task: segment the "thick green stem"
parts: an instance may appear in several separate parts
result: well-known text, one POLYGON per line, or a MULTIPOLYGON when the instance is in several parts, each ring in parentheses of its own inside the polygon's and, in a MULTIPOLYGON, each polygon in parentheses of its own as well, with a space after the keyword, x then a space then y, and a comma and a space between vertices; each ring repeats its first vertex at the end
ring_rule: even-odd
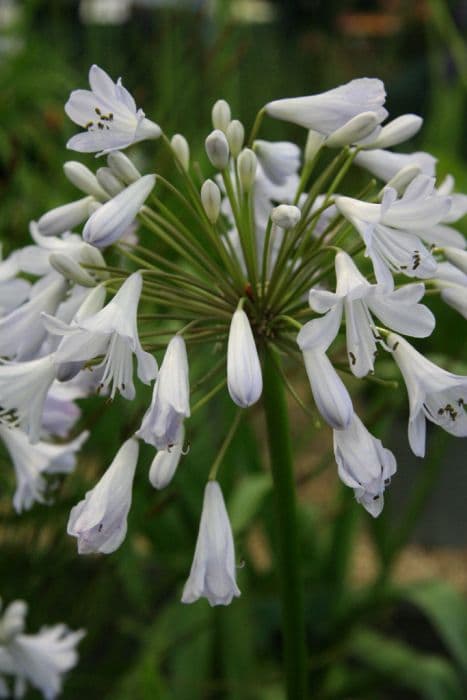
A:
POLYGON ((280 359, 271 348, 266 348, 264 360, 264 386, 263 403, 266 416, 271 467, 274 484, 277 531, 277 565, 280 583, 282 610, 284 667, 288 700, 308 700, 307 685, 307 661, 303 602, 303 587, 301 572, 296 511, 296 497, 288 414, 283 384, 281 378, 279 368, 280 359))

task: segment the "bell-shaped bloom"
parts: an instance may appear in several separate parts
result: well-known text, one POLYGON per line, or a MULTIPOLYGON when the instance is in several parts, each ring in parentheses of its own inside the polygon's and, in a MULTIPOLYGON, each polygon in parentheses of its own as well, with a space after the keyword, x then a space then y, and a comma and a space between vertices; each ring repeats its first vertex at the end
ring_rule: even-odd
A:
POLYGON ((41 441, 31 444, 27 436, 22 430, 0 424, 0 437, 9 452, 15 470, 17 486, 13 501, 14 508, 18 513, 30 509, 34 502, 44 503, 47 484, 43 474, 69 473, 74 469, 76 462, 76 455, 90 433, 84 432, 70 443, 60 444, 53 444, 41 441))
POLYGON ((85 241, 98 247, 106 247, 123 236, 133 222, 148 196, 154 187, 157 176, 149 174, 142 177, 135 182, 128 186, 107 202, 98 208, 89 218, 83 230, 83 237, 85 241))
POLYGON ((349 255, 343 251, 336 254, 335 263, 337 285, 335 293, 318 289, 312 289, 309 294, 309 302, 312 309, 319 313, 329 313, 332 308, 341 317, 345 312, 347 351, 351 370, 355 376, 362 377, 373 371, 376 342, 379 336, 372 319, 372 313, 376 316, 388 327, 401 333, 416 337, 425 337, 431 334, 435 325, 435 318, 429 309, 417 302, 423 297, 425 289, 423 284, 409 284, 395 291, 386 289, 380 285, 371 285, 360 272, 349 255))
POLYGON ((134 143, 148 139, 157 139, 162 132, 159 126, 146 118, 144 112, 136 107, 133 97, 123 86, 120 79, 115 84, 107 73, 94 64, 89 71, 90 90, 74 90, 64 108, 70 119, 87 131, 71 138, 67 144, 68 148, 79 152, 104 154, 116 150, 122 150, 134 143))
POLYGON ((434 190, 434 179, 420 174, 409 184, 401 198, 397 199, 397 192, 392 188, 386 186, 381 204, 368 203, 342 196, 336 197, 335 203, 340 212, 353 224, 365 243, 367 255, 371 258, 377 280, 388 287, 392 287, 392 272, 401 273, 411 277, 427 278, 432 277, 436 269, 436 261, 425 247, 416 232, 439 223, 448 212, 451 205, 449 197, 438 195, 434 190))
POLYGON ((426 430, 426 419, 440 426, 449 433, 458 437, 467 436, 467 377, 453 374, 439 367, 427 359, 417 351, 403 338, 391 332, 386 340, 393 356, 401 371, 407 388, 410 410, 408 431, 409 443, 414 454, 423 458, 425 454, 426 430))
POLYGON ((169 342, 154 388, 151 404, 144 417, 140 428, 135 435, 160 450, 170 450, 176 443, 183 420, 190 415, 189 396, 189 378, 188 363, 185 343, 181 335, 176 335, 169 342))
POLYGON ((348 391, 326 355, 327 350, 336 336, 339 329, 341 318, 341 311, 337 305, 324 316, 308 322, 301 329, 297 337, 297 342, 303 354, 306 369, 315 403, 321 415, 328 424, 337 429, 344 429, 348 427, 353 415, 353 406, 348 391))
POLYGON ((467 274, 448 262, 442 262, 437 265, 436 276, 433 281, 440 290, 440 294, 443 301, 454 309, 467 320, 467 274))
POLYGON ((263 387, 261 367, 253 335, 247 314, 241 309, 237 309, 233 314, 230 326, 227 353, 227 379, 229 393, 232 399, 238 406, 245 408, 257 402, 261 395, 263 387))
POLYGON ((56 377, 56 371, 55 354, 50 354, 41 358, 19 363, 6 363, 0 364, 0 420, 14 420, 14 424, 18 426, 27 433, 31 444, 39 440, 44 403, 49 389, 56 377))
POLYGON ((25 634, 25 619, 27 612, 27 604, 21 600, 16 600, 7 606, 0 620, 0 673, 14 676, 14 691, 12 697, 8 691, 6 682, 0 676, 0 687, 1 697, 23 698, 28 682, 41 693, 45 700, 53 700, 61 693, 64 674, 77 664, 78 658, 76 646, 85 634, 84 630, 72 632, 63 624, 43 628, 36 634, 25 634))
POLYGON ((267 104, 264 109, 272 117, 291 122, 318 132, 327 136, 339 129, 352 119, 363 112, 373 112, 377 115, 378 123, 382 122, 387 116, 387 111, 383 106, 386 95, 383 83, 379 79, 361 78, 320 94, 309 96, 276 100, 267 104))
POLYGON ((127 517, 131 505, 133 481, 139 453, 139 445, 137 440, 130 438, 120 448, 113 461, 96 486, 85 494, 85 499, 72 508, 69 518, 67 532, 78 539, 78 550, 79 554, 97 553, 110 553, 116 550, 124 540, 127 530, 127 517))
MULTIPOLYGON (((155 358, 143 350, 138 336, 137 325, 137 309, 142 287, 142 275, 137 272, 128 277, 115 296, 103 309, 92 315, 77 319, 69 325, 58 323, 54 325, 48 318, 48 330, 64 337, 56 352, 56 363, 81 362, 104 355, 101 365, 104 369, 101 383, 103 388, 111 387, 110 394, 113 399, 117 390, 126 398, 132 400, 135 394, 133 379, 133 354, 136 355, 138 376, 142 382, 148 384, 157 375, 157 364, 155 358)), ((91 294, 98 293, 94 289, 91 294)))
POLYGON ((185 432, 183 423, 181 423, 174 443, 166 450, 161 450, 157 452, 151 464, 149 474, 149 480, 153 487, 159 490, 165 488, 171 481, 177 468, 184 449, 183 447, 185 432))
POLYGON ((277 185, 283 185, 288 177, 297 172, 300 166, 300 149, 296 144, 284 141, 278 142, 271 142, 257 139, 254 143, 254 150, 264 172, 271 182, 277 185))
POLYGON ((0 320, 0 355, 11 359, 24 360, 34 358, 47 334, 41 318, 41 312, 52 314, 56 311, 65 294, 67 286, 65 280, 55 273, 51 273, 47 279, 43 279, 37 293, 32 290, 30 300, 15 309, 0 320))
POLYGON ((235 568, 235 557, 233 535, 221 489, 217 481, 209 481, 205 489, 202 513, 194 557, 189 577, 184 587, 182 598, 182 603, 192 603, 202 597, 206 597, 211 606, 220 605, 229 605, 234 597, 240 596, 240 591, 236 583, 235 568))
POLYGON ((355 413, 352 420, 346 430, 333 430, 334 452, 340 479, 348 486, 354 489, 356 500, 375 518, 381 513, 384 503, 384 490, 389 483, 397 468, 395 457, 391 451, 383 447, 382 443, 369 432, 355 413))

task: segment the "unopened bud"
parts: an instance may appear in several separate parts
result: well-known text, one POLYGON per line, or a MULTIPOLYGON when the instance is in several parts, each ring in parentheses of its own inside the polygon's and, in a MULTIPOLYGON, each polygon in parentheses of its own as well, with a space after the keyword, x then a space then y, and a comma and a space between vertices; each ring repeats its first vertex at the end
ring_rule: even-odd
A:
POLYGON ((406 114, 400 116, 383 126, 376 139, 371 142, 372 143, 364 146, 373 148, 382 149, 386 149, 399 144, 413 137, 420 129, 423 123, 423 119, 420 116, 412 114, 406 114))
POLYGON ((225 132, 230 122, 231 118, 231 110, 229 104, 225 100, 221 99, 214 104, 212 111, 212 121, 214 129, 218 129, 225 132))
POLYGON ((305 147, 304 155, 305 163, 308 163, 312 161, 321 148, 325 140, 325 136, 314 130, 309 130, 307 139, 305 147))
MULTIPOLYGON (((385 187, 391 187, 397 191, 398 195, 402 195, 407 187, 414 178, 421 173, 421 168, 416 165, 407 165, 399 171, 390 179, 385 187)), ((383 188, 379 194, 379 198, 381 199, 385 188, 383 188)))
POLYGON ((82 163, 75 161, 67 161, 63 167, 64 173, 68 180, 76 187, 84 193, 92 196, 102 201, 108 200, 108 195, 99 184, 94 173, 82 163))
POLYGON ((284 229, 289 229, 294 227, 301 219, 301 211, 297 206, 282 204, 273 209, 271 213, 271 220, 278 226, 284 229))
POLYGON ((106 290, 105 285, 99 284, 87 295, 77 312, 74 319, 78 324, 97 313, 104 307, 106 296, 106 290))
POLYGON ((82 268, 76 260, 67 255, 59 253, 52 253, 49 257, 49 261, 52 267, 66 279, 85 287, 92 287, 96 286, 96 283, 92 276, 82 268))
POLYGON ((229 146, 226 137, 222 131, 217 129, 212 131, 206 139, 205 144, 206 152, 211 163, 214 167, 220 170, 224 170, 227 167, 229 159, 229 146))
POLYGON ((449 262, 460 270, 467 275, 467 252, 461 249, 449 246, 443 247, 443 252, 446 258, 449 262))
POLYGON ((102 167, 97 170, 96 175, 97 179, 99 183, 108 194, 113 197, 120 193, 124 189, 124 185, 121 180, 116 177, 110 168, 106 167, 102 167))
POLYGON ((242 123, 238 120, 231 121, 226 130, 226 134, 232 156, 235 158, 238 156, 243 146, 245 133, 244 127, 242 123))
POLYGON ((131 184, 140 178, 141 174, 128 157, 127 155, 120 151, 113 151, 107 155, 107 163, 114 175, 125 184, 131 184))
POLYGON ((42 216, 37 223, 39 233, 46 236, 53 236, 61 234, 72 229, 83 222, 89 216, 89 205, 96 200, 89 196, 79 200, 63 205, 51 210, 42 216))
POLYGON ((208 179, 203 184, 201 191, 201 198, 204 210, 209 220, 212 224, 216 223, 219 216, 221 203, 221 194, 218 186, 212 180, 208 179))
MULTIPOLYGON (((93 267, 106 268, 107 266, 105 259, 99 249, 94 246, 84 243, 80 250, 79 257, 79 262, 83 265, 88 265, 93 267)), ((109 278, 109 273, 103 269, 95 273, 99 278, 104 279, 109 278)), ((91 271, 93 275, 95 271, 91 271)))
POLYGON ((328 136, 326 142, 326 146, 333 148, 338 148, 355 143, 370 136, 379 126, 379 120, 378 115, 374 112, 363 112, 352 118, 341 127, 328 136))
POLYGON ((189 167, 190 157, 190 152, 189 145, 186 139, 183 135, 179 134, 175 134, 171 140, 171 145, 174 152, 179 162, 185 171, 188 171, 189 167))
POLYGON ((239 179, 244 191, 247 192, 251 189, 255 180, 257 165, 257 158, 255 153, 250 149, 244 148, 238 157, 237 166, 239 179))

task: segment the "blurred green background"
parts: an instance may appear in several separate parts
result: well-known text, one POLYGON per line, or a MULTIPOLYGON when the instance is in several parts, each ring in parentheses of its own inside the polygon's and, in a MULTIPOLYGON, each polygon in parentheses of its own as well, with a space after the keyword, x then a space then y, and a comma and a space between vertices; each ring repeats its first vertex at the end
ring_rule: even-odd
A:
MULTIPOLYGON (((210 127, 210 106, 220 96, 231 103, 233 115, 250 125, 261 105, 275 98, 319 92, 364 74, 385 80, 391 117, 414 111, 426 119, 424 130, 406 150, 430 150, 439 160, 439 174, 454 173, 459 191, 467 191, 466 143, 467 51, 463 38, 467 25, 467 2, 298 0, 279 2, 264 0, 199 1, 103 0, 0 0, 0 235, 6 252, 28 241, 28 222, 76 195, 62 173, 67 138, 76 131, 62 110, 71 89, 86 86, 88 66, 96 62, 115 78, 120 75, 140 106, 170 134, 180 131, 187 136, 196 161, 210 127)), ((5 601, 24 597, 30 604, 29 629, 60 621, 87 629, 79 664, 66 681, 63 698, 98 700, 281 700, 280 623, 274 564, 274 529, 262 414, 257 410, 243 425, 228 453, 221 479, 235 530, 241 597, 226 609, 210 609, 206 602, 184 607, 178 602, 193 554, 206 475, 235 411, 223 394, 194 415, 189 428, 190 450, 170 487, 159 494, 149 484, 145 469, 152 457, 150 449, 142 449, 126 541, 118 552, 108 557, 78 557, 74 543, 65 533, 69 510, 98 479, 134 419, 134 408, 118 397, 111 408, 96 399, 86 400, 82 428, 92 424, 93 434, 75 474, 53 485, 54 506, 37 506, 19 518, 12 510, 13 471, 4 452, 0 452, 0 594, 5 601)), ((382 517, 376 523, 353 502, 353 495, 339 486, 331 453, 331 430, 314 432, 309 419, 291 402, 299 493, 312 698, 382 700, 460 700, 467 697, 467 480, 464 443, 430 430, 428 458, 423 462, 410 456, 405 440, 407 410, 405 393, 366 385, 358 400, 368 423, 396 453, 399 465, 382 517)), ((444 349, 439 361, 450 370, 466 372, 465 323, 452 309, 433 303, 439 324, 427 348, 444 349)), ((290 125, 267 121, 261 134, 266 138, 291 138, 303 144, 304 132, 290 125)), ((158 172, 158 147, 151 144, 131 150, 144 170, 158 172)), ((303 373, 290 366, 295 388, 303 397, 308 395, 303 373)), ((210 357, 192 362, 192 376, 199 376, 210 357)), ((148 401, 148 391, 138 393, 139 409, 148 401)))

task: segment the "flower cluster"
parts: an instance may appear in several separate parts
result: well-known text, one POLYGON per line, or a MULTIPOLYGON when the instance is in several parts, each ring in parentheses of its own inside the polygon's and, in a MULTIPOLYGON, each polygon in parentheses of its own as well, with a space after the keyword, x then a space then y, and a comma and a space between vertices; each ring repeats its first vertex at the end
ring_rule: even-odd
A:
POLYGON ((78 656, 76 648, 85 633, 82 629, 73 633, 63 624, 43 628, 36 634, 25 634, 25 619, 27 612, 27 604, 21 600, 15 600, 5 608, 0 618, 0 697, 5 698, 12 697, 16 699, 24 696, 29 684, 40 691, 45 700, 52 700, 60 694, 62 687, 63 675, 77 664, 78 656), (13 676, 12 692, 4 676, 13 676))
MULTIPOLYGON (((224 100, 217 101, 212 110, 213 130, 205 137, 206 169, 192 163, 189 143, 180 133, 170 138, 138 108, 125 88, 95 65, 89 73, 90 90, 74 90, 65 108, 69 117, 85 130, 68 141, 68 149, 106 155, 106 164, 93 172, 77 160, 65 163, 64 173, 80 192, 79 199, 44 213, 31 227, 32 245, 13 252, 0 263, 0 407, 0 436, 11 455, 18 481, 14 502, 18 511, 46 498, 47 474, 70 471, 87 433, 75 434, 80 411, 75 402, 96 392, 113 399, 117 394, 131 402, 136 395, 134 364, 139 382, 153 386, 152 399, 136 432, 127 438, 98 484, 71 511, 67 532, 77 538, 79 553, 114 551, 124 540, 141 440, 156 448, 148 479, 157 490, 168 486, 184 453, 186 419, 225 387, 240 410, 256 404, 262 395, 262 356, 272 354, 287 385, 287 362, 303 359, 317 409, 332 431, 339 476, 371 515, 378 516, 383 507, 384 492, 396 470, 395 456, 361 423, 342 377, 372 378, 378 353, 389 353, 399 367, 409 394, 409 443, 416 456, 424 456, 426 419, 457 436, 467 436, 467 379, 435 366, 402 337, 427 338, 435 328, 435 316, 422 301, 428 288, 467 319, 467 256, 464 237, 452 225, 467 212, 467 196, 455 193, 452 177, 438 185, 435 174, 436 160, 425 152, 398 154, 389 149, 417 134, 422 118, 409 114, 387 122, 384 85, 378 79, 362 78, 321 94, 270 102, 259 113, 249 137, 224 100), (159 173, 142 174, 122 149, 152 138, 172 157, 172 178, 159 173), (305 146, 256 138, 265 115, 303 126, 305 146), (373 176, 359 194, 343 195, 346 173, 354 167, 373 176), (190 385, 187 348, 209 358, 210 370, 190 385), (153 353, 166 348, 159 367, 153 353)), ((188 604, 204 595, 212 605, 230 603, 240 592, 236 584, 234 541, 217 475, 234 430, 230 430, 209 473, 193 565, 181 599, 188 604)))

